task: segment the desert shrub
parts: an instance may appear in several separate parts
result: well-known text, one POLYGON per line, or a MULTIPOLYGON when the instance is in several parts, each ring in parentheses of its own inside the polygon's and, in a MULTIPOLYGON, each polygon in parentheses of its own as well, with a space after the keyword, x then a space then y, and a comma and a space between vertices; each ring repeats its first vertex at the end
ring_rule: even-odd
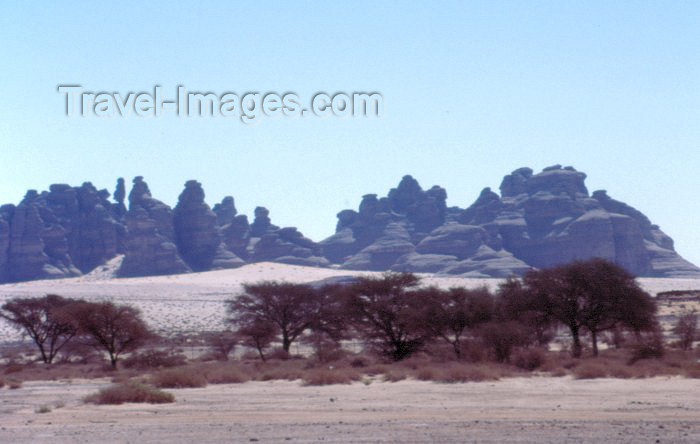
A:
POLYGON ((153 375, 151 381, 154 386, 161 388, 190 388, 205 387, 207 384, 207 380, 203 374, 195 368, 189 367, 181 367, 183 368, 178 368, 163 370, 153 375))
POLYGON ((306 372, 302 379, 302 384, 307 386, 314 385, 348 384, 354 381, 359 380, 361 375, 354 370, 348 369, 317 368, 306 372))
POLYGON ((19 380, 7 380, 7 385, 9 389, 13 389, 12 390, 21 388, 23 383, 19 380))
POLYGON ((525 326, 517 321, 508 321, 504 322, 492 322, 485 325, 481 328, 481 333, 485 346, 491 350, 497 362, 505 362, 509 361, 512 352, 517 346, 526 345, 529 341, 529 333, 525 326))
POLYGON ((11 363, 6 366, 4 370, 4 374, 9 374, 16 373, 20 372, 24 370, 26 366, 21 364, 15 363, 11 363))
POLYGON ((396 382, 407 379, 407 373, 399 369, 390 369, 383 373, 383 380, 389 382, 396 382))
POLYGON ((158 350, 148 350, 148 351, 132 353, 129 357, 123 360, 122 365, 126 368, 144 369, 157 368, 169 368, 184 365, 186 362, 186 356, 182 354, 175 354, 168 351, 158 350))
POLYGON ((96 404, 122 404, 126 402, 141 403, 169 403, 174 402, 174 396, 170 393, 159 390, 154 387, 133 381, 127 381, 127 382, 116 384, 101 390, 97 393, 87 396, 83 401, 96 404))
POLYGON ((213 332, 205 336, 205 340, 216 359, 224 361, 228 361, 230 356, 233 352, 239 341, 238 336, 233 332, 229 330, 224 330, 226 331, 213 332))
POLYGON ((489 380, 497 380, 502 373, 502 369, 496 366, 486 366, 454 363, 452 364, 431 365, 422 368, 416 371, 415 376, 417 380, 431 381, 443 383, 454 383, 475 382, 489 380))
POLYGON ((5 383, 3 379, 1 377, 0 379, 0 388, 4 387, 5 383))
POLYGON ((499 378, 486 369, 480 367, 464 365, 453 365, 446 368, 439 372, 435 381, 445 383, 453 383, 476 382, 490 380, 496 380, 499 378))
POLYGON ((249 381, 250 377, 238 367, 230 365, 214 365, 201 369, 208 383, 215 384, 243 383, 249 381))
POLYGON ((469 362, 478 362, 482 361, 487 357, 486 355, 487 351, 482 341, 475 339, 468 339, 461 342, 460 347, 461 351, 460 353, 462 360, 469 362))
POLYGON ((590 362, 585 362, 575 367, 572 371, 573 374, 576 379, 590 379, 603 378, 608 376, 608 370, 607 366, 603 363, 596 361, 588 361, 590 362))
POLYGON ((686 311, 679 316, 679 318, 673 328, 673 332, 679 337, 678 346, 683 350, 690 350, 697 335, 698 316, 697 313, 686 311))
POLYGON ((343 350, 339 343, 329 338, 325 335, 319 334, 312 334, 310 340, 309 338, 306 342, 310 344, 314 350, 313 354, 313 358, 320 363, 327 363, 340 360, 348 353, 343 350))
POLYGON ((370 360, 366 357, 362 356, 358 356, 353 358, 352 358, 349 363, 351 367, 356 368, 363 368, 367 367, 370 363, 370 360))
POLYGON ((74 363, 83 364, 101 362, 105 359, 103 354, 87 344, 77 341, 71 341, 64 346, 62 349, 59 356, 60 363, 74 363))
POLYGON ((275 348, 268 354, 267 359, 288 360, 292 357, 290 353, 282 348, 275 348))
POLYGON ((628 364, 633 364, 639 360, 644 359, 658 359, 663 357, 665 352, 662 333, 658 330, 649 334, 643 335, 639 339, 633 349, 633 353, 628 364))
POLYGON ((525 370, 531 371, 540 367, 545 361, 546 357, 544 351, 538 348, 528 348, 517 350, 512 357, 512 361, 514 365, 525 370))
POLYGON ((305 372, 300 368, 302 363, 298 361, 289 360, 275 363, 271 363, 264 365, 256 366, 256 371, 253 372, 254 379, 261 381, 271 381, 279 379, 281 380, 294 381, 303 377, 305 372))
POLYGON ((683 375, 688 378, 693 378, 697 379, 700 378, 700 364, 695 364, 683 368, 683 375))
POLYGON ((49 413, 53 410, 47 405, 43 405, 41 406, 40 406, 35 409, 35 413, 39 414, 48 413, 49 413))
POLYGON ((416 373, 416 379, 424 381, 432 381, 436 379, 437 378, 437 374, 438 372, 432 367, 426 367, 419 369, 416 373))

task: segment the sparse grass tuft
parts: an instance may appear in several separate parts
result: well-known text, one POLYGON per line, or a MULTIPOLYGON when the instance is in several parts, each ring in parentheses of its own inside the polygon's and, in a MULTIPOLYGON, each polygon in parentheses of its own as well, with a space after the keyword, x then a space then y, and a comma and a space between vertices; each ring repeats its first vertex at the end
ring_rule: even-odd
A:
POLYGON ((174 402, 174 396, 170 393, 159 390, 154 387, 133 381, 129 381, 124 383, 116 384, 101 390, 97 393, 87 396, 83 401, 96 404, 122 404, 127 402, 138 403, 169 403, 174 402))

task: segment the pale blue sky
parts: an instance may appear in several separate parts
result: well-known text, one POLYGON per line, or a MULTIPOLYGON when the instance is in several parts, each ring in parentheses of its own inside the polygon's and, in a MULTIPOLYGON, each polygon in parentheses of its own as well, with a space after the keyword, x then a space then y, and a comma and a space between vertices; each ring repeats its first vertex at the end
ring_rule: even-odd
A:
POLYGON ((448 190, 448 205, 469 206, 484 186, 498 187, 503 175, 523 165, 537 170, 557 162, 587 172, 589 190, 607 189, 611 196, 639 208, 676 240, 677 251, 700 264, 700 200, 697 195, 700 160, 700 2, 487 1, 479 2, 341 2, 241 2, 241 6, 212 2, 115 3, 114 7, 85 3, 12 2, 3 2, 0 20, 0 147, 0 203, 18 203, 27 188, 46 189, 50 183, 91 181, 112 191, 117 177, 145 176, 156 198, 174 205, 186 179, 203 181, 210 205, 232 194, 240 212, 250 215, 257 204, 269 207, 274 224, 295 226, 317 241, 333 233, 338 210, 356 208, 363 193, 385 194, 405 174, 413 174, 425 188, 437 183, 448 190), (63 97, 55 91, 58 84, 80 84, 89 91, 149 91, 156 83, 173 92, 180 83, 192 91, 295 92, 306 98, 319 91, 381 91, 385 100, 384 119, 285 118, 265 119, 257 126, 245 126, 239 120, 180 118, 67 118, 63 113, 63 97))

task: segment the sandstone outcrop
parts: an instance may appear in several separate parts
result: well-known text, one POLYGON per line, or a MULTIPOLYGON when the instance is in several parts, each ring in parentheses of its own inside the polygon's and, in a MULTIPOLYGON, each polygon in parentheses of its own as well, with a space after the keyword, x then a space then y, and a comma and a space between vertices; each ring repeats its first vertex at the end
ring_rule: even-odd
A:
POLYGON ((183 273, 191 271, 190 267, 180 257, 175 241, 175 232, 173 224, 173 214, 170 207, 152 197, 147 183, 139 176, 133 179, 133 186, 129 196, 129 208, 125 219, 127 230, 127 236, 125 244, 125 256, 117 275, 124 277, 129 277, 183 273))
POLYGON ((572 261, 596 257, 612 260, 637 276, 700 276, 700 269, 683 259, 674 251, 672 240, 638 210, 609 197, 605 191, 597 191, 590 195, 585 185, 586 175, 572 168, 555 165, 535 174, 531 168, 521 168, 504 177, 500 187, 500 195, 487 188, 482 191, 475 202, 466 209, 445 206, 446 192, 437 186, 425 191, 411 176, 405 176, 397 187, 380 199, 375 193, 363 196, 358 211, 344 210, 339 213, 336 233, 320 243, 323 254, 329 261, 348 269, 386 270, 441 273, 478 277, 502 277, 510 275, 521 275, 531 268, 546 268, 572 261))
POLYGON ((576 260, 596 257, 611 260, 638 276, 700 277, 700 269, 675 253, 673 240, 638 210, 609 196, 603 189, 590 194, 585 184, 586 175, 572 168, 555 165, 535 174, 531 168, 520 168, 502 178, 499 194, 485 187, 469 208, 446 207, 447 192, 437 185, 425 190, 412 176, 406 176, 382 198, 375 194, 364 194, 357 210, 340 210, 335 234, 317 244, 293 227, 280 227, 272 223, 269 210, 262 206, 255 208, 251 224, 246 215, 238 214, 233 197, 228 196, 212 208, 206 204, 203 186, 195 180, 187 181, 174 210, 152 196, 147 183, 140 176, 135 178, 128 194, 124 180, 119 178, 113 196, 87 182, 78 187, 55 183, 42 193, 30 189, 18 205, 0 205, 0 282, 79 276, 123 255, 117 274, 123 277, 172 274, 238 267, 246 263, 268 261, 319 267, 331 266, 355 270, 426 272, 471 277, 503 277, 522 274, 533 268, 545 268, 576 260))
MULTIPOLYGON (((180 254, 183 259, 193 271, 205 271, 213 269, 230 268, 235 268, 244 264, 244 261, 228 250, 222 242, 222 236, 217 223, 217 216, 204 201, 205 194, 199 182, 193 180, 186 182, 184 191, 180 194, 177 206, 175 207, 173 219, 176 245, 180 254)), ((235 206, 233 212, 235 216, 235 206)))

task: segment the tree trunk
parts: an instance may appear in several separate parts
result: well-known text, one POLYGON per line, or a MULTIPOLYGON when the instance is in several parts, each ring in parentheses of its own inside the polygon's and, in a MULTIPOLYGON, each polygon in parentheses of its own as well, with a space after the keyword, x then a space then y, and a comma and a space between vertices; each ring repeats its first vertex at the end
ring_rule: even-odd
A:
POLYGON ((291 344, 291 340, 289 338, 287 334, 283 334, 282 343, 283 350, 288 353, 289 353, 290 348, 291 344))
POLYGON ((591 331, 592 345, 593 356, 598 356, 597 336, 597 331, 593 330, 591 331))
POLYGON ((112 369, 115 370, 117 369, 117 356, 116 356, 112 353, 110 353, 110 360, 112 369))
POLYGON ((570 328, 573 340, 572 355, 575 358, 580 358, 582 353, 582 348, 579 335, 579 330, 578 326, 572 326, 570 328))
POLYGON ((458 360, 461 359, 462 355, 461 354, 461 349, 460 344, 458 339, 457 339, 453 342, 453 346, 455 354, 458 360))

